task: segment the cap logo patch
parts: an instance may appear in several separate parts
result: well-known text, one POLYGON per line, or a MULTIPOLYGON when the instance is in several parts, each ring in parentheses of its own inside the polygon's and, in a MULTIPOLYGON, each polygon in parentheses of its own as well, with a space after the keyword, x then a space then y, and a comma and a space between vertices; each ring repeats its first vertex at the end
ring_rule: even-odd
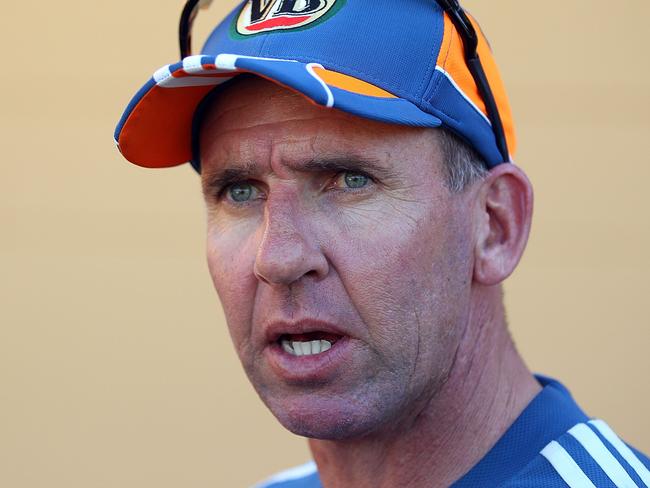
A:
POLYGON ((343 4, 346 0, 248 0, 236 20, 236 30, 239 35, 247 36, 267 32, 304 28, 327 18, 327 13, 332 14, 343 4))

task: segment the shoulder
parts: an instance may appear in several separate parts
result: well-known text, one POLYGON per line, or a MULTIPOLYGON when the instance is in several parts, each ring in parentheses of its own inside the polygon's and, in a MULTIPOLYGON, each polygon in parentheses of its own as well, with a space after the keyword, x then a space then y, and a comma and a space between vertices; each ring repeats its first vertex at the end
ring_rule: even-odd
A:
POLYGON ((502 488, 535 487, 556 488, 598 488, 625 487, 650 488, 650 461, 648 457, 633 448, 620 439, 612 429, 602 420, 593 420, 576 424, 560 437, 548 443, 541 451, 523 470, 502 486, 502 488))
POLYGON ((283 471, 274 475, 266 480, 254 486, 253 488, 322 488, 315 463, 312 461, 303 465, 283 471))

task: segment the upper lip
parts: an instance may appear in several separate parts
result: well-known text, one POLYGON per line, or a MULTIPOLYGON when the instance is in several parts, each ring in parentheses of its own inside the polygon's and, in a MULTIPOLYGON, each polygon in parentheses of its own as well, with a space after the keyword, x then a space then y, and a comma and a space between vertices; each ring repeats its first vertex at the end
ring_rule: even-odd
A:
POLYGON ((275 321, 266 325, 264 329, 266 338, 270 342, 276 342, 282 335, 291 334, 304 334, 314 332, 324 332, 342 336, 347 335, 339 326, 334 323, 321 320, 307 318, 296 321, 275 321))

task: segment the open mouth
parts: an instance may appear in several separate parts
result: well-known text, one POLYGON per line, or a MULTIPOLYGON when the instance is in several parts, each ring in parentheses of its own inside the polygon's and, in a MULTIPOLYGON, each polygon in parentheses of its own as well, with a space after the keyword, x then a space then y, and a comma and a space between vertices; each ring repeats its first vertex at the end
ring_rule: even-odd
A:
POLYGON ((302 334, 286 334, 279 337, 278 342, 284 351, 289 354, 295 356, 311 356, 323 354, 330 350, 342 337, 335 334, 323 332, 311 332, 302 334))

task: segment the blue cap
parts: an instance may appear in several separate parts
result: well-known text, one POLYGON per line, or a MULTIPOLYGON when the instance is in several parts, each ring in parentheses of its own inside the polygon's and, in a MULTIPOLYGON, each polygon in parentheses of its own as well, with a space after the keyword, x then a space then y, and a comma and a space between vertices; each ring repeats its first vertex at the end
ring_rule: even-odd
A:
MULTIPOLYGON (((138 165, 148 167, 170 167, 192 161, 193 117, 202 100, 216 87, 242 73, 258 75, 298 92, 320 105, 337 109, 372 120, 417 127, 446 127, 469 143, 491 167, 504 162, 497 146, 485 105, 465 61, 463 43, 450 18, 434 0, 268 0, 247 0, 234 9, 212 32, 200 54, 160 68, 138 92, 126 109, 115 131, 115 140, 126 159, 138 165)), ((515 150, 514 125, 505 90, 488 44, 476 22, 472 19, 479 38, 478 52, 499 111, 511 156, 515 150)))

